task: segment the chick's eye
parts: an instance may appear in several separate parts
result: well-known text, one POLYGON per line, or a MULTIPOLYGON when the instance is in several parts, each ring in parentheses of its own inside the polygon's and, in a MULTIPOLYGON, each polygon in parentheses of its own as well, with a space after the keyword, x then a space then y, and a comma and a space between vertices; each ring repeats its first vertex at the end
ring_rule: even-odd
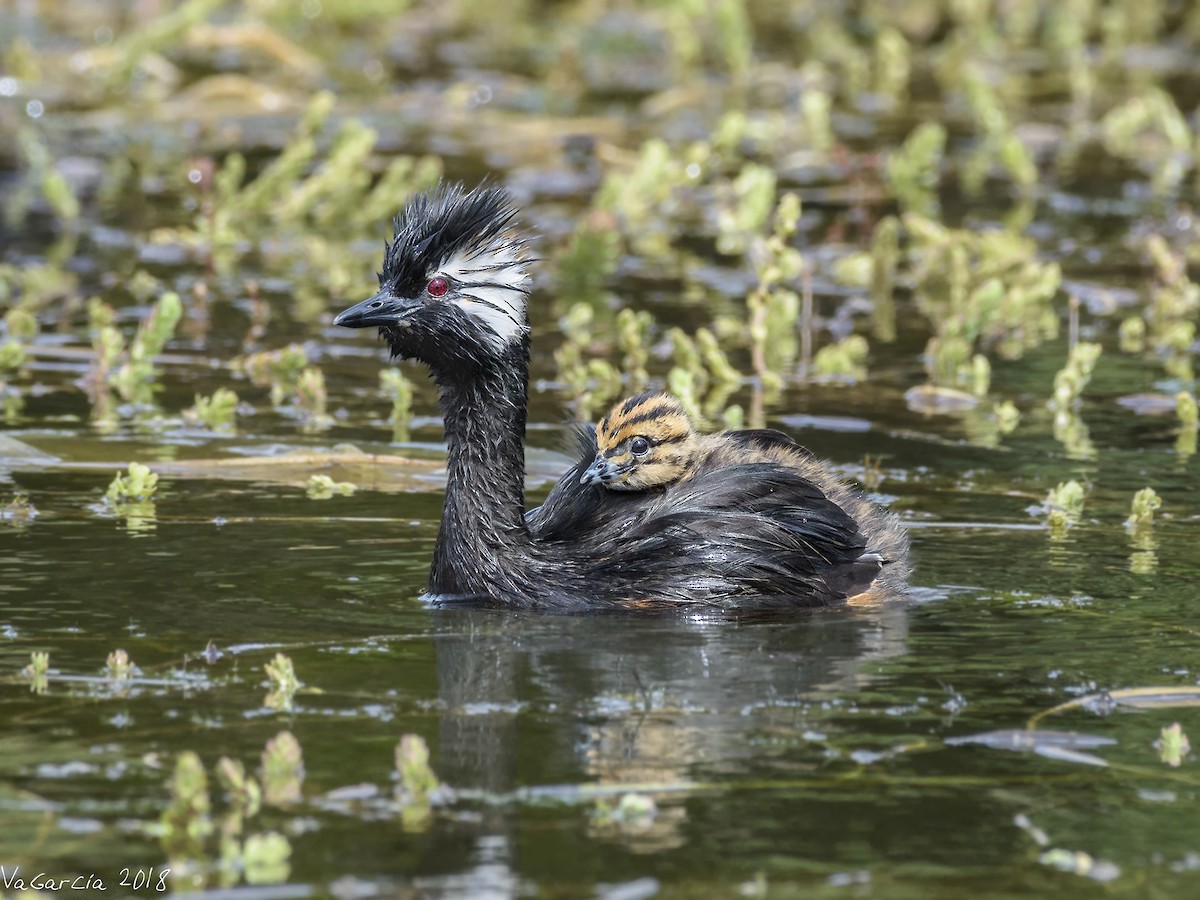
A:
POLYGON ((641 437, 635 437, 630 444, 630 450, 634 455, 641 456, 648 452, 650 445, 648 439, 641 437))
POLYGON ((430 296, 439 297, 447 293, 449 286, 448 281, 444 278, 440 277, 436 277, 431 279, 428 283, 426 290, 430 296))

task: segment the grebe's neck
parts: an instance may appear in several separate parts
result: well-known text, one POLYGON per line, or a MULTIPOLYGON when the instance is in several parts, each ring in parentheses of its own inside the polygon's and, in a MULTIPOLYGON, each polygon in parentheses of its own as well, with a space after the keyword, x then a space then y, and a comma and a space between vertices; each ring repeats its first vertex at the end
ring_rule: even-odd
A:
POLYGON ((435 371, 448 446, 448 481, 441 524, 433 559, 429 589, 435 595, 473 597, 493 595, 511 583, 514 587, 523 582, 524 564, 528 561, 530 539, 524 516, 524 437, 526 422, 529 355, 527 336, 521 336, 492 358, 451 371, 435 371))

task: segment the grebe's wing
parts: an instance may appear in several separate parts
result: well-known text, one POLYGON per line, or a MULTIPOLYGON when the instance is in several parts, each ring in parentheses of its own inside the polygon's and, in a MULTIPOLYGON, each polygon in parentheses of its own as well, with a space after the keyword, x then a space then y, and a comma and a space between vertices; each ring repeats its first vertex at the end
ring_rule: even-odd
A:
POLYGON ((866 540, 855 520, 816 485, 785 465, 763 462, 727 466, 678 483, 640 510, 615 533, 605 533, 582 574, 588 579, 609 577, 644 586, 643 594, 693 604, 710 596, 714 605, 736 606, 741 598, 761 606, 762 598, 773 598, 778 605, 822 605, 859 593, 879 574, 883 563, 876 553, 866 553, 866 540))

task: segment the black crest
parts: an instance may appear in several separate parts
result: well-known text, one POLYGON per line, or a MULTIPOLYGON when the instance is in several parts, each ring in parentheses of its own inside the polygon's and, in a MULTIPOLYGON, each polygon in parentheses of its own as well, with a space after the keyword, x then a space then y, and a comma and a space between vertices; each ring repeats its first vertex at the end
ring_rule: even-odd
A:
POLYGON ((384 266, 379 278, 381 287, 389 287, 400 296, 411 295, 422 288, 428 275, 460 251, 486 247, 496 242, 513 224, 517 214, 507 191, 502 187, 483 185, 467 192, 461 184, 440 183, 432 190, 413 196, 393 221, 395 240, 385 244, 384 266))

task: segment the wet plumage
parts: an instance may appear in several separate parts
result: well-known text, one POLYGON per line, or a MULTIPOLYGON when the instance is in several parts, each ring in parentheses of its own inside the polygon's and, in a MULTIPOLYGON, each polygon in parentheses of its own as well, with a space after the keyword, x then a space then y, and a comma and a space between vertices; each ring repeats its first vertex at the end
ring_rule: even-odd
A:
POLYGON ((352 327, 378 326, 394 356, 418 359, 429 367, 438 386, 448 445, 448 479, 445 507, 431 569, 429 590, 434 601, 554 611, 695 609, 728 610, 827 605, 878 586, 903 583, 907 543, 895 521, 837 482, 824 468, 803 469, 778 457, 795 453, 795 445, 777 432, 746 432, 741 441, 758 448, 751 457, 662 482, 666 489, 613 491, 584 477, 600 452, 594 429, 580 434, 580 461, 558 482, 542 506, 525 514, 523 486, 529 343, 525 296, 529 281, 522 238, 512 229, 515 213, 502 189, 442 187, 410 203, 395 222, 396 238, 388 246, 378 294, 341 313, 334 322, 352 327))

